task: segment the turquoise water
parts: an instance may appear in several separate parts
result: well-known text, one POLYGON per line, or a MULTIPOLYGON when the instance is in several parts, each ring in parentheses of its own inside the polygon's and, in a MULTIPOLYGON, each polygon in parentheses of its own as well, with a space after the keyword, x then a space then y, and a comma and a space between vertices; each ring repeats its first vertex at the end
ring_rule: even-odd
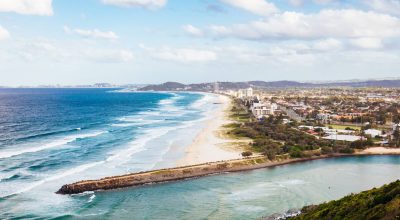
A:
POLYGON ((369 156, 365 157, 339 158, 314 161, 246 172, 225 174, 177 182, 103 192, 86 193, 81 195, 67 196, 56 195, 52 196, 53 204, 31 204, 28 197, 16 196, 8 199, 8 204, 15 204, 2 207, 3 216, 16 217, 58 217, 62 219, 255 219, 277 213, 283 213, 291 209, 301 208, 305 205, 320 203, 326 201, 340 198, 352 192, 358 192, 382 185, 400 178, 400 156, 369 156))
POLYGON ((207 117, 213 114, 218 106, 212 104, 217 98, 212 95, 189 93, 118 93, 110 90, 64 89, 0 89, 0 164, 0 219, 254 219, 277 213, 281 213, 308 205, 339 198, 352 192, 357 192, 387 183, 400 178, 400 157, 394 156, 341 158, 315 161, 253 171, 212 176, 184 181, 104 192, 91 192, 72 196, 58 195, 54 193, 61 185, 83 179, 91 179, 137 171, 174 166, 176 161, 184 156, 184 150, 203 127, 207 117))

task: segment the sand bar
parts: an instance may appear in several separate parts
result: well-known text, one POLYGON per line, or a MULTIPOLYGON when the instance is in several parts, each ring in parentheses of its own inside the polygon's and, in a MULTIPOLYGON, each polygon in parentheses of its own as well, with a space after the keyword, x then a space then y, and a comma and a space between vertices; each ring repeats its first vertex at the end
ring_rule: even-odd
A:
POLYGON ((370 147, 372 148, 368 148, 360 152, 360 153, 365 154, 386 154, 384 155, 393 154, 400 154, 400 148, 394 148, 376 147, 370 147))

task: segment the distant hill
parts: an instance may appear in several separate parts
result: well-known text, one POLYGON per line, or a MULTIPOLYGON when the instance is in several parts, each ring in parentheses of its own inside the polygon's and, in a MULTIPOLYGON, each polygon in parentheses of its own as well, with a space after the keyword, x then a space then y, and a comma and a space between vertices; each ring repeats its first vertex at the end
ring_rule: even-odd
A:
POLYGON ((158 85, 149 85, 139 89, 139 90, 146 91, 152 90, 155 91, 166 91, 183 90, 185 87, 185 85, 180 83, 174 82, 168 82, 158 85))
POLYGON ((400 219, 400 180, 397 181, 379 188, 375 188, 371 190, 362 192, 358 194, 353 194, 336 201, 333 201, 316 206, 310 206, 303 208, 301 215, 288 219, 293 220, 334 220, 332 219, 349 220, 359 219, 362 220, 391 220, 400 219))
MULTIPOLYGON (((400 88, 400 80, 368 80, 366 81, 335 82, 323 83, 310 83, 291 81, 274 81, 270 82, 260 81, 236 82, 218 82, 218 85, 221 90, 233 90, 246 88, 250 87, 255 88, 307 88, 330 87, 352 87, 356 88, 367 87, 375 87, 396 88, 400 88)), ((173 82, 162 83, 164 84, 146 86, 138 90, 145 91, 208 91, 213 90, 215 83, 210 83, 190 84, 186 85, 181 83, 173 82)))

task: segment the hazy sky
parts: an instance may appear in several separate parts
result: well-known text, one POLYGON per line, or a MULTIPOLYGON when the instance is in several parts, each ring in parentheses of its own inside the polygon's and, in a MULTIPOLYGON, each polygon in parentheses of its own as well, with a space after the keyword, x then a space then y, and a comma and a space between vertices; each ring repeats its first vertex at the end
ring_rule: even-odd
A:
POLYGON ((103 82, 118 83, 157 83, 167 81, 191 82, 261 80, 296 80, 301 81, 358 79, 400 77, 400 0, 204 0, 0 0, 0 85, 80 84, 103 82))

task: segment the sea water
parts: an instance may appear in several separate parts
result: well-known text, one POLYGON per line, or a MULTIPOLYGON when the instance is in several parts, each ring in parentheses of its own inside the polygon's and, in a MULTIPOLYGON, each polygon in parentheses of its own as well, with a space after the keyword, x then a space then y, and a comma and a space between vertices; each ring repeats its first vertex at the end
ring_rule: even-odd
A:
POLYGON ((357 192, 382 185, 400 178, 400 159, 396 156, 380 156, 341 158, 322 160, 244 172, 212 176, 190 180, 101 192, 89 192, 77 195, 58 195, 54 193, 63 184, 85 179, 89 179, 159 168, 175 166, 176 162, 184 156, 184 150, 205 125, 204 121, 218 109, 218 105, 213 104, 219 99, 215 95, 195 93, 123 93, 108 89, 0 89, 0 219, 208 219, 254 219, 338 198, 353 192, 357 192))

